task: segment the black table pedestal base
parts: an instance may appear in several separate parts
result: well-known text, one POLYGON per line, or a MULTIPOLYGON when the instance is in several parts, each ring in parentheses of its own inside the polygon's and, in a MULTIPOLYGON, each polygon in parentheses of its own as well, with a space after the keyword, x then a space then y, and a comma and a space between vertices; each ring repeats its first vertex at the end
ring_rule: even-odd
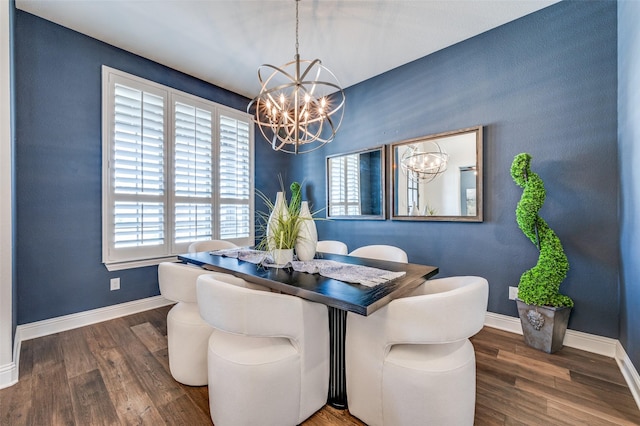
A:
POLYGON ((338 409, 346 409, 347 405, 345 355, 345 340, 347 313, 346 311, 333 307, 328 307, 330 335, 330 365, 329 390, 327 403, 331 406, 338 409))

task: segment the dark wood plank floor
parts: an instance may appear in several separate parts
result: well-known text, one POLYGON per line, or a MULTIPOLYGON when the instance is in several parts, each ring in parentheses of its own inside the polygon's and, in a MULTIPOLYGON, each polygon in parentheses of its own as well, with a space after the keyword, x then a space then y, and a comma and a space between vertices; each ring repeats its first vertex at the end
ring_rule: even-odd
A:
MULTIPOLYGON (((26 425, 210 425, 207 387, 188 387, 175 382, 169 374, 166 337, 166 316, 169 306, 93 325, 23 342, 21 351, 19 384, 0 391, 0 426, 26 425)), ((473 340, 477 359, 477 388, 476 425, 640 425, 640 412, 613 359, 566 347, 552 356, 526 347, 521 336, 485 327, 473 340)), ((305 421, 304 426, 329 425, 363 425, 345 410, 337 410, 327 406, 305 421)))

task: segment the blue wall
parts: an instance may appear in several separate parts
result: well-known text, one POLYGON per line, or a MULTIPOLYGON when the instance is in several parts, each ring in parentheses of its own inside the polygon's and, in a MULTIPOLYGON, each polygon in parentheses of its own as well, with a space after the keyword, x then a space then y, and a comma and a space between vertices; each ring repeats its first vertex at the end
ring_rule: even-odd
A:
POLYGON ((632 1, 619 1, 618 6, 618 91, 620 182, 621 180, 621 230, 620 234, 621 258, 621 307, 620 340, 631 360, 636 367, 640 366, 640 291, 640 222, 638 221, 640 209, 640 175, 637 168, 640 163, 640 26, 640 2, 632 1))
MULTIPOLYGON (((517 284, 520 274, 535 263, 538 253, 517 228, 513 213, 521 192, 509 177, 509 167, 515 154, 526 151, 534 156, 533 168, 544 178, 549 193, 541 214, 562 239, 572 267, 562 289, 576 301, 569 328, 618 338, 619 315, 618 294, 619 265, 617 129, 616 2, 563 2, 347 89, 347 106, 343 125, 335 141, 324 149, 297 157, 271 152, 267 144, 256 137, 256 186, 267 193, 275 192, 279 172, 287 182, 305 179, 305 196, 318 208, 325 206, 325 159, 327 155, 386 144, 413 137, 482 124, 485 128, 485 223, 361 221, 318 222, 320 238, 344 240, 352 249, 364 244, 387 243, 405 247, 411 261, 440 266, 441 276, 472 274, 486 276, 491 284, 489 311, 516 316, 515 303, 507 299, 508 286, 517 284)), ((26 323, 159 294, 155 267, 109 273, 101 263, 100 65, 105 64, 243 110, 248 100, 20 11, 16 13, 17 220, 18 324, 26 323), (121 276, 122 290, 110 293, 107 283, 112 276, 121 276)))
MULTIPOLYGON (((17 295, 17 323, 21 324, 158 295, 157 266, 110 272, 101 263, 101 70, 103 64, 245 111, 248 99, 21 11, 16 11, 15 40, 16 113, 17 295), (121 291, 109 291, 109 278, 121 277, 121 291)), ((257 156, 269 163, 271 151, 266 144, 258 144, 257 156)))
POLYGON ((489 311, 517 317, 515 302, 508 300, 508 287, 517 285, 521 273, 536 263, 537 251, 516 226, 514 211, 522 190, 513 183, 509 173, 513 157, 522 151, 533 154, 533 168, 545 181, 548 198, 540 213, 561 238, 572 268, 561 289, 575 300, 576 306, 571 315, 569 328, 613 338, 618 337, 618 266, 619 262, 617 132, 616 2, 585 2, 562 2, 347 89, 347 104, 342 128, 330 146, 306 156, 292 164, 294 175, 307 180, 310 197, 316 206, 324 206, 324 159, 326 155, 380 145, 415 137, 477 125, 484 125, 484 223, 337 221, 318 223, 319 238, 344 240, 351 249, 367 244, 386 243, 401 246, 408 252, 410 261, 440 266, 440 276, 472 274, 486 277, 490 283, 489 311))

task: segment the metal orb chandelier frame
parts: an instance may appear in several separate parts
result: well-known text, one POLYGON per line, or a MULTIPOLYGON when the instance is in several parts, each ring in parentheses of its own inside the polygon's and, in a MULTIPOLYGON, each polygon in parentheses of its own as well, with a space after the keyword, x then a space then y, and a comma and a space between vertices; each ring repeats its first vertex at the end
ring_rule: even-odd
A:
POLYGON ((261 86, 260 94, 248 104, 247 113, 254 109, 254 120, 266 140, 271 142, 273 150, 296 154, 314 151, 333 140, 344 116, 345 94, 334 74, 318 60, 301 60, 298 52, 299 48, 298 35, 299 30, 298 5, 300 0, 296 0, 296 52, 294 60, 280 67, 264 64, 258 68, 258 76, 261 86))
POLYGON ((433 180, 447 170, 448 162, 448 154, 435 142, 430 142, 435 146, 435 150, 426 152, 422 151, 415 145, 410 146, 403 154, 401 160, 401 168, 404 174, 413 181, 426 183, 433 180))

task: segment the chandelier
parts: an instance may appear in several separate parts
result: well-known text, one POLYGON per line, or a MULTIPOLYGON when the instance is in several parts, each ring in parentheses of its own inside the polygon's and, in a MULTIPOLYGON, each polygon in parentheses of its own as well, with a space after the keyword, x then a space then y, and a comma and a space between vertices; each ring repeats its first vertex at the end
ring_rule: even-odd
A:
POLYGON ((403 154, 401 160, 401 167, 403 172, 410 179, 417 182, 420 181, 426 183, 431 181, 447 170, 448 160, 448 154, 442 150, 440 146, 437 142, 431 141, 430 143, 433 147, 433 151, 423 151, 416 145, 409 146, 403 154))
POLYGON ((318 60, 301 60, 298 51, 299 47, 298 36, 299 29, 298 8, 299 0, 296 0, 296 39, 294 60, 280 67, 264 64, 258 68, 258 77, 261 87, 260 94, 250 102, 247 108, 249 113, 254 109, 254 120, 263 136, 270 142, 274 150, 295 154, 313 151, 333 140, 340 125, 344 114, 345 95, 334 74, 318 60))

